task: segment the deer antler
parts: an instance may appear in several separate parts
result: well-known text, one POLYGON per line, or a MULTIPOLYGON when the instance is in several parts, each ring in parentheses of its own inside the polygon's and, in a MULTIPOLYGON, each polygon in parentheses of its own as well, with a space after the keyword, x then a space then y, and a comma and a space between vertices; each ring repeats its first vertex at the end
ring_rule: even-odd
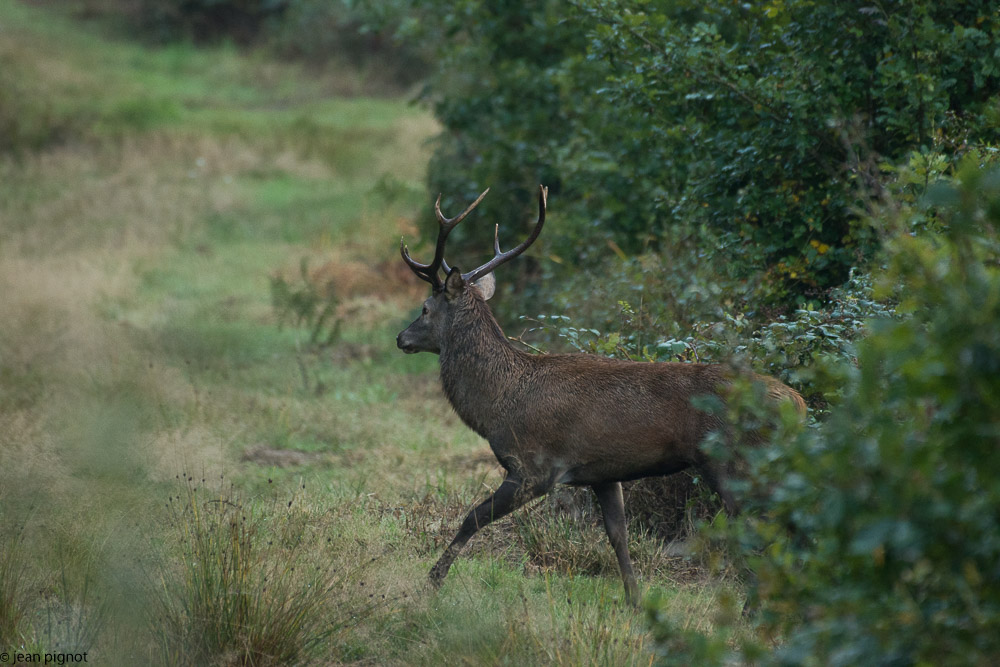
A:
POLYGON ((523 253, 538 237, 542 229, 545 219, 547 200, 547 187, 539 185, 539 210, 538 219, 529 237, 513 249, 505 252, 500 251, 498 236, 498 224, 495 228, 494 247, 494 257, 484 265, 467 273, 461 275, 466 282, 473 282, 494 270, 501 265, 523 253))
POLYGON ((444 285, 439 275, 439 271, 443 268, 446 273, 450 272, 450 268, 444 260, 444 251, 447 238, 451 231, 479 204, 489 191, 489 187, 460 214, 450 219, 444 216, 440 207, 441 197, 440 193, 435 204, 435 213, 439 223, 439 229, 434 258, 428 265, 417 262, 410 257, 407 247, 401 238, 400 250, 401 255, 404 261, 418 277, 430 283, 436 292, 442 289, 444 285))

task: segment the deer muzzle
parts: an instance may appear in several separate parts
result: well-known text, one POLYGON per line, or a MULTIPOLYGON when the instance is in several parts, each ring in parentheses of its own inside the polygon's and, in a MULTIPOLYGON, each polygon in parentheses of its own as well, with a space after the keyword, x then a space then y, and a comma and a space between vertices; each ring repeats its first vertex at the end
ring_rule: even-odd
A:
POLYGON ((403 334, 406 332, 401 332, 397 335, 396 342, 398 348, 406 353, 413 353, 416 351, 409 344, 404 341, 403 334))
POLYGON ((419 348, 406 338, 406 329, 398 334, 396 339, 397 347, 405 353, 412 354, 419 352, 419 348))

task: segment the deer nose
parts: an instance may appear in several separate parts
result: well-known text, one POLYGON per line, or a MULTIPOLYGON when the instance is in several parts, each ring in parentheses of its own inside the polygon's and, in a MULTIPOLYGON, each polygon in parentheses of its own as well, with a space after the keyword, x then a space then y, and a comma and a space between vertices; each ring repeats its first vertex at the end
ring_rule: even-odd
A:
POLYGON ((422 349, 411 341, 404 340, 405 331, 398 335, 396 340, 398 348, 407 354, 414 354, 418 352, 422 349))

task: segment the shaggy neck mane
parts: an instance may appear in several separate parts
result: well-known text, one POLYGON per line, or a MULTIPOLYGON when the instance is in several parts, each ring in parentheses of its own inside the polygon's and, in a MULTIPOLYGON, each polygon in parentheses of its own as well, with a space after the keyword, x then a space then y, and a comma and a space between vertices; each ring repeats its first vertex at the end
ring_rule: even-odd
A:
POLYGON ((529 362, 529 356, 513 348, 484 300, 471 290, 464 293, 454 305, 449 334, 444 337, 446 343, 440 351, 441 381, 447 397, 463 421, 484 437, 498 413, 497 405, 506 402, 509 390, 524 372, 529 362))

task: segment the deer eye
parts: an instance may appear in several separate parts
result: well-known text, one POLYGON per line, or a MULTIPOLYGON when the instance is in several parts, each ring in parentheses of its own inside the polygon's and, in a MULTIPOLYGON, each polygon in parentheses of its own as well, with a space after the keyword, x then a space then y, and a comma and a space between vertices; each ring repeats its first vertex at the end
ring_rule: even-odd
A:
POLYGON ((422 309, 422 315, 426 316, 429 312, 429 310, 425 304, 422 309))

